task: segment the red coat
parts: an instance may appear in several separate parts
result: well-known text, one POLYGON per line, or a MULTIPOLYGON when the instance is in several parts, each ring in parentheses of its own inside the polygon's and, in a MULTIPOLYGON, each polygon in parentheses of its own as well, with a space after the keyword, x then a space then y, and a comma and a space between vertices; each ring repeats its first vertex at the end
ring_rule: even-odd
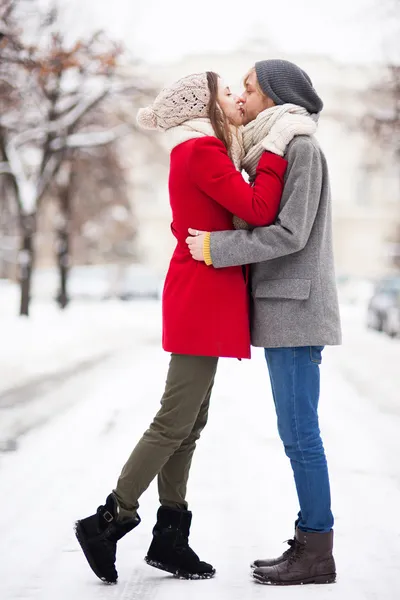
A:
POLYGON ((236 215, 254 226, 265 226, 273 223, 277 215, 283 187, 283 179, 287 164, 283 158, 265 151, 259 162, 254 188, 247 183, 233 165, 222 142, 213 137, 202 137, 183 142, 174 148, 171 154, 169 184, 170 201, 173 218, 171 229, 178 242, 171 260, 163 291, 163 349, 172 353, 207 356, 250 358, 249 297, 242 266, 216 269, 192 258, 186 243, 189 227, 205 231, 233 230, 232 215, 236 215))

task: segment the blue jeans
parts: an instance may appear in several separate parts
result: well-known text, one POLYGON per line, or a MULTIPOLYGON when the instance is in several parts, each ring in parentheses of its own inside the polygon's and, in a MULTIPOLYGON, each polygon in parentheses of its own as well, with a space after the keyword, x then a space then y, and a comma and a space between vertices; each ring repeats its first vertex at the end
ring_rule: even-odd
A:
POLYGON ((323 345, 287 348, 265 348, 265 355, 268 366, 272 390, 277 416, 279 434, 284 445, 285 451, 291 462, 295 480, 300 507, 296 524, 304 532, 329 532, 333 525, 328 468, 318 422, 318 404, 320 392, 320 367, 323 345))

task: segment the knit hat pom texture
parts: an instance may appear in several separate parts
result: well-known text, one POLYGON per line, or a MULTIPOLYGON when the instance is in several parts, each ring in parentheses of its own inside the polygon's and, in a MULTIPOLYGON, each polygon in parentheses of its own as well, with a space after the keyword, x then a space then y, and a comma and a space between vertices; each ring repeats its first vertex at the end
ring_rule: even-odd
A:
POLYGON ((162 90, 151 105, 143 109, 140 109, 137 116, 137 122, 139 126, 149 129, 167 130, 177 126, 189 120, 208 116, 208 105, 210 98, 210 93, 208 85, 206 73, 197 73, 182 78, 170 86, 162 90))

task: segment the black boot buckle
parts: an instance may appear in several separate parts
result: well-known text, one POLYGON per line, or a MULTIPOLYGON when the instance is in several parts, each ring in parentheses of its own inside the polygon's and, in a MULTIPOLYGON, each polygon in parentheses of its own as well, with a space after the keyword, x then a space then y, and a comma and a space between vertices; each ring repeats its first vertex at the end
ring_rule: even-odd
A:
POLYGON ((110 523, 114 520, 114 516, 108 511, 105 511, 103 514, 103 518, 109 523, 110 523))

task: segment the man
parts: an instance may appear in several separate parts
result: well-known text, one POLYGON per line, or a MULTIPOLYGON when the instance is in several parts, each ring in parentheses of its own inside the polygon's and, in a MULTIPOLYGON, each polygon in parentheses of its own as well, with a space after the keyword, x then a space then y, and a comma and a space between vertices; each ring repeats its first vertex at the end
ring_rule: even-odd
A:
MULTIPOLYGON (((308 136, 298 136, 289 144, 285 157, 288 163, 279 215, 274 225, 249 231, 242 230, 207 233, 189 230, 191 236, 187 240, 192 256, 197 260, 204 260, 212 269, 251 263, 252 325, 252 345, 264 348, 277 416, 279 433, 292 466, 300 507, 295 526, 295 538, 289 541, 290 548, 279 558, 255 561, 253 576, 259 582, 278 585, 291 585, 307 583, 330 583, 335 581, 336 571, 333 556, 333 522, 327 464, 319 429, 318 408, 320 385, 319 367, 324 346, 341 344, 340 321, 333 261, 330 188, 326 160, 316 140, 308 136)), ((267 123, 274 111, 281 110, 289 103, 301 108, 317 118, 323 106, 308 75, 293 63, 282 60, 264 60, 257 63, 247 76, 242 97, 245 122, 244 139, 247 155, 243 165, 254 150, 246 145, 247 131, 256 132, 259 123, 267 123)))

